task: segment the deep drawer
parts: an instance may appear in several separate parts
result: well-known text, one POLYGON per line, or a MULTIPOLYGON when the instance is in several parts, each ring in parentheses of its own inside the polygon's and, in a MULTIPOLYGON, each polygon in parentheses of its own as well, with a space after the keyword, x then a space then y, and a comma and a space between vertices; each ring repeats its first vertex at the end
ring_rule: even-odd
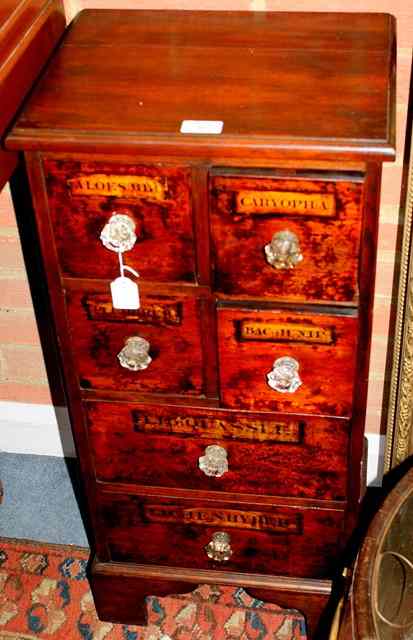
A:
POLYGON ((194 288, 186 293, 152 294, 145 287, 141 287, 141 308, 137 311, 113 310, 110 295, 92 290, 70 290, 66 296, 70 336, 80 385, 84 389, 124 390, 151 393, 164 393, 198 395, 204 393, 202 339, 202 321, 204 298, 196 296, 198 290, 194 288))
POLYGON ((343 527, 344 511, 339 510, 232 503, 201 500, 176 500, 169 498, 112 495, 106 494, 100 498, 101 512, 101 528, 100 535, 105 537, 111 560, 205 569, 217 568, 266 574, 276 574, 318 578, 330 576, 336 568, 341 549, 341 535, 343 527), (216 537, 217 532, 229 535, 230 557, 225 561, 219 554, 219 546, 216 537), (213 558, 207 555, 208 549, 213 558))
POLYGON ((317 178, 283 177, 272 177, 224 174, 212 176, 210 182, 211 198, 211 229, 213 249, 214 286, 217 292, 230 296, 272 297, 292 301, 355 301, 358 295, 357 276, 360 237, 363 184, 361 178, 321 175, 317 178))
POLYGON ((218 330, 221 398, 224 406, 244 409, 316 414, 334 416, 350 416, 353 397, 353 386, 357 383, 355 369, 357 349, 358 319, 356 315, 337 315, 304 311, 266 310, 231 308, 219 308, 218 313, 218 330))
POLYGON ((89 440, 95 465, 96 476, 101 481, 135 483, 148 486, 184 488, 188 489, 299 497, 332 500, 343 500, 346 493, 349 424, 347 420, 314 418, 307 416, 289 416, 179 407, 101 402, 87 402, 84 407, 87 414, 89 440), (205 449, 217 445, 219 449, 205 449))
POLYGON ((195 252, 194 247, 191 196, 191 171, 184 167, 177 167, 49 160, 45 160, 44 165, 51 218, 61 271, 66 276, 88 278, 114 278, 119 272, 117 252, 106 248, 99 237, 114 213, 126 215, 134 228, 136 243, 124 253, 125 262, 139 272, 143 279, 165 282, 172 281, 194 282, 195 278, 195 252))

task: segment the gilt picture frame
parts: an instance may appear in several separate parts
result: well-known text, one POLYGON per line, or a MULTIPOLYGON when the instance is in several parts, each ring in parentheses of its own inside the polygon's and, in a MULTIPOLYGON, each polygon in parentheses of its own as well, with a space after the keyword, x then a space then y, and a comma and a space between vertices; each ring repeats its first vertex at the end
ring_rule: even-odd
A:
POLYGON ((391 373, 387 419, 386 446, 384 460, 384 473, 402 463, 408 456, 413 454, 413 151, 412 128, 410 123, 406 140, 409 149, 407 179, 401 204, 401 213, 404 219, 402 240, 400 251, 400 260, 396 315, 395 322, 393 344, 392 369, 391 373))

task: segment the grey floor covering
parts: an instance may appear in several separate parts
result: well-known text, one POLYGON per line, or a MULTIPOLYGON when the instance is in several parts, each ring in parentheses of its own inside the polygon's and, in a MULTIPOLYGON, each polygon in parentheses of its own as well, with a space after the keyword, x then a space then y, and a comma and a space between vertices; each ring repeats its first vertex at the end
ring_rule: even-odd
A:
POLYGON ((15 454, 0 452, 0 475, 4 493, 3 502, 0 506, 0 536, 49 542, 60 544, 72 544, 82 546, 88 546, 87 538, 73 487, 76 483, 76 461, 57 457, 15 454))

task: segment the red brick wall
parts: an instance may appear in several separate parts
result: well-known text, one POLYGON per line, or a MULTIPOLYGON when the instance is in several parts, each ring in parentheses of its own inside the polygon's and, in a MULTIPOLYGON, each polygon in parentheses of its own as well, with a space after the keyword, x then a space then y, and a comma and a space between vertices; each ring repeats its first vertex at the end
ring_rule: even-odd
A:
POLYGON ((0 400, 47 404, 51 402, 45 369, 22 255, 8 186, 0 194, 0 400))

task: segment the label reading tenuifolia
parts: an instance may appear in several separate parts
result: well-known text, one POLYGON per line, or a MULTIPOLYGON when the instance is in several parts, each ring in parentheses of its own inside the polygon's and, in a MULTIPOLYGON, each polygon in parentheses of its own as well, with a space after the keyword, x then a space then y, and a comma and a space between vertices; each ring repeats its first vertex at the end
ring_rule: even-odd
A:
POLYGON ((180 132, 186 134, 221 134, 223 129, 224 121, 202 120, 183 120, 181 124, 180 132))

